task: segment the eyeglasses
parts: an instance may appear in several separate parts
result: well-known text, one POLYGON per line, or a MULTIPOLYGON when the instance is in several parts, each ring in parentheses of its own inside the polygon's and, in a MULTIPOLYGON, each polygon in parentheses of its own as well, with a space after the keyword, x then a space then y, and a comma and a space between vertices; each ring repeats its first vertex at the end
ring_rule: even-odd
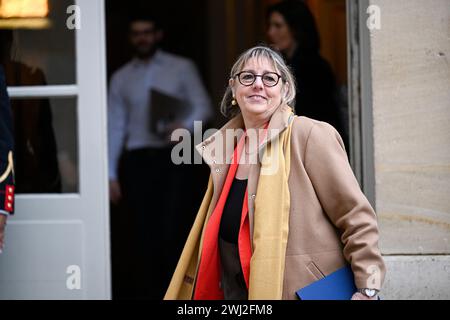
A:
POLYGON ((255 82, 257 77, 261 77, 261 79, 264 85, 268 87, 272 87, 277 85, 279 81, 279 79, 283 77, 282 76, 274 72, 266 72, 261 75, 257 75, 251 72, 247 71, 242 71, 234 76, 234 77, 238 77, 240 83, 245 86, 250 86, 255 82))

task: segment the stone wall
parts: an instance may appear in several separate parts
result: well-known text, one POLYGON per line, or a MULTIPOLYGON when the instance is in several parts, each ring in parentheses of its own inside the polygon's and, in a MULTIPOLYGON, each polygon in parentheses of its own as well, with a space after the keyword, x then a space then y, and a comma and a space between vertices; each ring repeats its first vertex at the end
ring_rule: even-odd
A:
POLYGON ((450 0, 372 0, 370 4, 379 6, 381 15, 381 29, 371 31, 371 47, 376 197, 376 208, 379 218, 381 234, 381 248, 389 267, 383 295, 387 299, 450 299, 450 0))

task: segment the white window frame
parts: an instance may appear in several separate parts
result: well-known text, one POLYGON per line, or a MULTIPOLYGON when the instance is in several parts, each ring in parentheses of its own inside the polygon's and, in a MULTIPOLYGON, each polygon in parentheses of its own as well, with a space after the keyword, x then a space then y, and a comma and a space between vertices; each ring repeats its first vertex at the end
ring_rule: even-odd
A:
MULTIPOLYGON (((39 212, 39 218, 48 223, 64 223, 64 219, 72 223, 82 223, 84 237, 80 245, 86 255, 82 267, 85 271, 82 278, 84 291, 83 289, 82 299, 111 299, 111 273, 110 250, 108 180, 107 145, 107 128, 106 99, 107 95, 106 80, 106 41, 104 0, 76 0, 75 4, 79 6, 81 15, 81 28, 74 31, 76 44, 76 84, 39 86, 25 86, 9 87, 8 92, 11 99, 43 98, 61 97, 77 99, 77 123, 79 167, 79 184, 78 193, 48 194, 25 194, 16 196, 16 210, 18 214, 11 219, 11 224, 40 223, 36 218, 36 212, 33 201, 49 200, 49 212, 39 212), (99 258, 91 258, 98 254, 99 258)), ((45 293, 47 297, 52 293, 45 293)), ((39 293, 35 293, 38 299, 39 293)))

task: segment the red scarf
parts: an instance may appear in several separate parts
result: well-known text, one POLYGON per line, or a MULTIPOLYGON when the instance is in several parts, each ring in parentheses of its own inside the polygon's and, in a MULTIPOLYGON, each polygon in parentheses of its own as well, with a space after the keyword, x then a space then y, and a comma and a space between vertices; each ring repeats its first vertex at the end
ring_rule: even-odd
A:
MULTIPOLYGON (((206 226, 201 254, 194 295, 194 300, 224 300, 224 294, 219 284, 221 280, 221 271, 220 258, 218 244, 218 238, 221 219, 224 207, 233 181, 238 167, 238 164, 245 140, 245 132, 235 149, 230 167, 220 196, 216 206, 206 226)), ((250 262, 252 253, 251 248, 249 223, 248 212, 248 193, 246 189, 242 210, 240 228, 238 238, 238 248, 241 265, 246 285, 248 290, 249 284, 250 262)))

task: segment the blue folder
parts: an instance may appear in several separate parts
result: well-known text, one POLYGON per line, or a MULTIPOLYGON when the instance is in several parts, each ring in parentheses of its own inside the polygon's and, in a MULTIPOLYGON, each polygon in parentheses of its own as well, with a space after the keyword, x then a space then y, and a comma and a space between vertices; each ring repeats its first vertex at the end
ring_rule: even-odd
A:
POLYGON ((354 276, 351 267, 348 265, 315 282, 301 289, 296 292, 297 296, 302 300, 350 300, 352 296, 357 290, 354 281, 354 276))

